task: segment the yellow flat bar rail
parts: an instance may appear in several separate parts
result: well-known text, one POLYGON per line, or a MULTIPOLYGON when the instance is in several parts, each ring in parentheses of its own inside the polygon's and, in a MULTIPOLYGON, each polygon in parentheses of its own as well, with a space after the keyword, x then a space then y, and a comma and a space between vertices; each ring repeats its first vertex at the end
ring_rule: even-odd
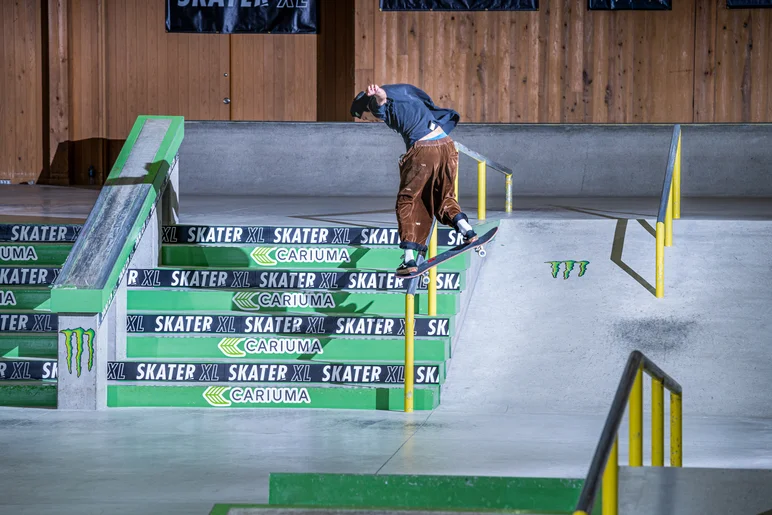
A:
POLYGON ((642 393, 643 372, 653 379, 652 398, 652 466, 663 466, 664 412, 663 389, 669 390, 671 397, 671 466, 682 466, 682 388, 679 384, 639 351, 635 350, 630 355, 627 361, 588 471, 584 484, 574 511, 574 515, 590 515, 598 491, 602 483, 602 515, 618 515, 618 433, 628 402, 630 415, 630 466, 643 466, 642 452, 643 432, 643 398, 642 393))
POLYGON ((664 247, 670 247, 673 243, 673 220, 680 218, 681 211, 681 128, 677 123, 673 130, 666 172, 662 189, 656 225, 655 296, 659 298, 664 297, 664 247))
MULTIPOLYGON (((476 160, 478 164, 478 220, 486 220, 486 201, 487 189, 486 180, 488 167, 492 168, 505 176, 505 212, 509 214, 512 210, 512 177, 513 173, 511 169, 486 157, 481 154, 470 149, 461 143, 454 141, 455 146, 458 151, 476 160)), ((456 199, 458 199, 458 172, 457 172, 455 188, 456 199)))

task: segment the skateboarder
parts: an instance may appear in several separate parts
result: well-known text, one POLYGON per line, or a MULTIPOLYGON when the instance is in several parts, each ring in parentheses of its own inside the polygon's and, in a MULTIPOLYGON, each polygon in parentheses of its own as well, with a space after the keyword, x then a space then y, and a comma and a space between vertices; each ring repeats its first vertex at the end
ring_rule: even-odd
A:
POLYGON ((365 112, 369 112, 386 123, 390 128, 401 135, 406 145, 406 153, 399 159, 400 183, 396 206, 396 212, 401 248, 405 250, 403 261, 396 270, 397 275, 408 275, 417 271, 415 253, 424 251, 434 218, 444 225, 450 226, 463 235, 465 244, 476 241, 477 237, 455 198, 454 183, 457 171, 458 153, 449 134, 455 127, 461 117, 454 110, 437 107, 425 92, 409 84, 380 85, 372 84, 354 98, 350 111, 351 115, 361 119, 365 112))

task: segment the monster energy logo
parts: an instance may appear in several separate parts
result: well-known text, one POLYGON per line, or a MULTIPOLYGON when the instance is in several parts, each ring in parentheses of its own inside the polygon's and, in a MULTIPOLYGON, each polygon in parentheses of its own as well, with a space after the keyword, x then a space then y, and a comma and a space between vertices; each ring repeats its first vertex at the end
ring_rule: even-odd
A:
POLYGON ((84 349, 84 336, 88 337, 88 358, 87 365, 88 371, 92 370, 94 355, 94 347, 95 331, 92 329, 85 330, 82 328, 64 329, 60 331, 64 336, 65 340, 66 359, 68 371, 71 375, 72 371, 73 351, 74 351, 76 373, 79 378, 82 370, 81 359, 84 349))
POLYGON ((565 265, 563 276, 564 280, 568 279, 571 273, 577 264, 579 265, 579 270, 578 277, 582 277, 586 272, 589 261, 578 261, 569 260, 565 261, 552 261, 544 262, 551 265, 552 275, 553 278, 557 278, 561 264, 565 265))

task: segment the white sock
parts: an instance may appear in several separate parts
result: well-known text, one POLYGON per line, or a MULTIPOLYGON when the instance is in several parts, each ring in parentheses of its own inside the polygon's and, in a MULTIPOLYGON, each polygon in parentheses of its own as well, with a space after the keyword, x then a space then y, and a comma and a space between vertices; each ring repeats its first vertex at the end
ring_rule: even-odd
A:
POLYGON ((412 249, 405 249, 405 257, 403 261, 408 262, 415 259, 414 256, 414 250, 412 249))
POLYGON ((471 226, 466 220, 462 219, 458 221, 458 226, 461 230, 462 234, 465 234, 473 228, 471 226))

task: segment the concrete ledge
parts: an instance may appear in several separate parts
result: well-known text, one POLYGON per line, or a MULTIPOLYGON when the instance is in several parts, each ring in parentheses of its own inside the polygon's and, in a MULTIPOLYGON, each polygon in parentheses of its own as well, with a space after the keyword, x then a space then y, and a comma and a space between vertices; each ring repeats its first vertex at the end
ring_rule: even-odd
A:
MULTIPOLYGON (((186 172, 181 185, 183 194, 318 196, 395 196, 398 188, 398 159, 405 150, 402 139, 382 123, 199 122, 187 121, 186 137, 179 153, 186 172)), ((673 125, 553 125, 461 124, 451 135, 454 140, 514 170, 513 191, 514 196, 557 196, 598 197, 607 196, 660 197, 673 125)), ((772 181, 768 180, 768 167, 772 159, 772 124, 683 124, 683 196, 772 196, 772 181)), ((476 162, 461 155, 460 198, 477 195, 476 162)), ((504 176, 492 170, 488 172, 487 190, 490 196, 504 197, 504 176)))

